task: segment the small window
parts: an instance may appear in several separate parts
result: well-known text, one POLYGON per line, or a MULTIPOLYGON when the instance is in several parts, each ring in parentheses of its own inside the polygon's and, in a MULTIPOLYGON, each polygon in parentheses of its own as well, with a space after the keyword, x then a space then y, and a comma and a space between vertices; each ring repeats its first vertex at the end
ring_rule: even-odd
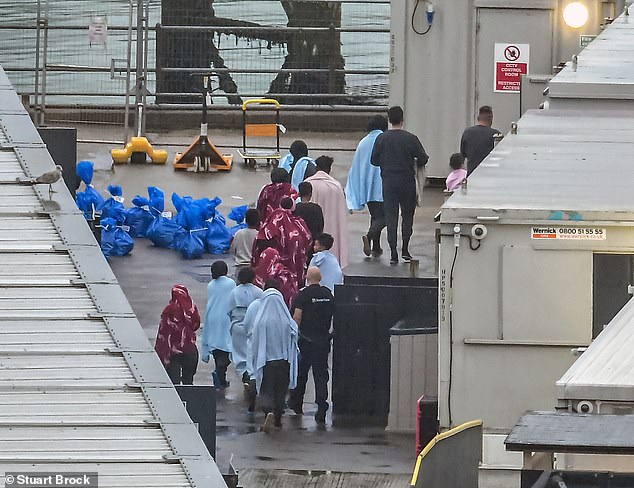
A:
POLYGON ((631 296, 628 292, 628 285, 634 284, 634 254, 602 254, 596 253, 593 257, 593 338, 595 338, 629 300, 631 296))

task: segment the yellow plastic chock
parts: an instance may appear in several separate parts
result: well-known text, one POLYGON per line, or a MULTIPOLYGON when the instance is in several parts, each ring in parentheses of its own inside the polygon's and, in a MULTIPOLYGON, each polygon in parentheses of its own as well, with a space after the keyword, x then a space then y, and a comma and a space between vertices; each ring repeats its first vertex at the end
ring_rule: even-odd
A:
POLYGON ((124 149, 113 149, 110 153, 115 164, 123 164, 128 163, 134 154, 146 154, 154 164, 165 164, 168 157, 167 151, 154 149, 147 139, 144 137, 133 137, 126 145, 124 149))

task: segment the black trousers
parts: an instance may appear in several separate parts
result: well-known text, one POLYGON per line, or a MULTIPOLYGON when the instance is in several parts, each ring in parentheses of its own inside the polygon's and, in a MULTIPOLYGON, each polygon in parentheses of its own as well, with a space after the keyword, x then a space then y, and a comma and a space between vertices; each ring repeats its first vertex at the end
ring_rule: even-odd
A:
POLYGON ((317 343, 300 340, 300 355, 298 367, 298 372, 297 385, 296 389, 292 390, 290 396, 293 403, 297 405, 302 405, 309 373, 312 367, 313 376, 315 387, 315 402, 320 410, 328 410, 328 383, 329 379, 328 364, 328 357, 330 350, 330 343, 325 341, 322 343, 317 343))
POLYGON ((255 408, 256 399, 257 395, 256 381, 251 379, 249 374, 246 370, 242 376, 243 385, 248 385, 248 388, 246 394, 247 399, 249 406, 248 408, 249 412, 253 412, 255 408))
POLYGON ((230 353, 225 351, 214 349, 212 352, 215 364, 215 370, 218 376, 220 382, 223 386, 226 382, 226 374, 228 366, 231 364, 230 353))
POLYGON ((263 376, 260 391, 258 392, 260 405, 265 414, 273 412, 275 416, 276 422, 280 421, 284 410, 286 397, 290 380, 290 365, 288 361, 284 360, 267 361, 263 369, 263 376))
POLYGON ((367 235, 369 239, 373 244, 373 249, 380 249, 380 243, 381 233, 386 224, 383 202, 371 201, 373 202, 367 202, 367 206, 371 216, 370 225, 367 235))
POLYGON ((403 251, 408 251, 409 242, 413 231, 413 222, 416 205, 416 184, 413 177, 411 181, 404 181, 398 178, 383 178, 383 187, 384 209, 387 228, 388 243, 393 254, 397 252, 397 234, 399 211, 400 210, 402 221, 402 237, 403 251))
POLYGON ((194 348, 194 350, 185 354, 174 355, 170 357, 170 362, 165 368, 169 377, 173 384, 177 385, 181 384, 188 385, 193 385, 193 378, 197 370, 198 358, 199 358, 197 348, 194 348))

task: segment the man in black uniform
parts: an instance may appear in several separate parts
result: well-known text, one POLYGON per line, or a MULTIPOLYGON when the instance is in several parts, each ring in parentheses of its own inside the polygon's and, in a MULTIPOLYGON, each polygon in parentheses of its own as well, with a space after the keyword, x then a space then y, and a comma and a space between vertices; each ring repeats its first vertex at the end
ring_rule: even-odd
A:
POLYGON ((492 128, 493 116, 493 109, 489 106, 482 106, 479 110, 477 124, 464 130, 461 138, 460 149, 461 154, 467 161, 467 176, 471 174, 475 169, 486 157, 494 149, 494 136, 500 132, 492 128))
POLYGON ((417 168, 423 168, 428 160, 428 156, 417 136, 402 129, 403 123, 403 111, 401 107, 395 106, 388 109, 388 118, 391 128, 377 137, 372 151, 371 164, 380 167, 383 187, 384 210, 387 227, 388 241, 391 251, 390 264, 398 264, 397 239, 397 234, 399 206, 402 218, 402 258, 407 262, 412 260, 408 247, 413 230, 413 220, 417 201, 416 174, 417 168))
POLYGON ((299 292, 293 304, 293 317, 299 326, 299 342, 300 356, 298 369, 297 388, 291 391, 288 406, 298 414, 303 414, 303 402, 309 370, 312 368, 315 387, 315 401, 319 407, 314 417, 317 423, 324 424, 328 407, 328 357, 330 350, 330 332, 331 322, 334 312, 334 299, 329 289, 320 285, 321 273, 318 267, 309 267, 306 275, 308 285, 299 292))

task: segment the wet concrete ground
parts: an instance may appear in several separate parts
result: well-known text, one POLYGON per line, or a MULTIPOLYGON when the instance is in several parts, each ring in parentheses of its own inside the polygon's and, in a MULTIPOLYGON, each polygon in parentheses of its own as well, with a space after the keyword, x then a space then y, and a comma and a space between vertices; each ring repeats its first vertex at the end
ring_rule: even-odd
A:
MULTIPOLYGON (((217 462, 224 472, 230 460, 238 470, 247 469, 244 486, 262 486, 262 475, 268 480, 266 486, 275 486, 270 478, 276 471, 287 486, 303 486, 303 482, 289 485, 288 470, 296 470, 295 478, 306 470, 351 473, 411 474, 415 458, 414 436, 389 434, 379 427, 332 427, 329 413, 326 428, 318 428, 313 419, 316 408, 313 403, 312 378, 305 399, 305 416, 285 415, 284 428, 269 435, 259 432, 263 414, 248 416, 243 399, 241 381, 231 367, 228 377, 232 385, 218 398, 218 417, 217 462)), ((171 164, 174 153, 183 146, 165 146, 166 142, 184 145, 190 143, 196 135, 196 129, 149 136, 157 148, 167 148, 170 155, 167 165, 122 165, 111 171, 110 144, 79 143, 78 159, 89 159, 96 163, 95 185, 103 194, 108 184, 121 184, 128 207, 135 194, 147 195, 146 186, 154 185, 164 189, 168 206, 172 192, 197 197, 220 197, 224 202, 219 208, 225 216, 232 206, 253 203, 261 187, 270 181, 268 168, 248 169, 235 152, 234 168, 230 173, 197 174, 173 171, 171 164)), ((169 300, 171 285, 178 283, 186 285, 199 308, 204 312, 210 264, 217 259, 224 259, 232 265, 232 257, 205 255, 201 259, 188 261, 172 250, 156 248, 144 239, 136 240, 134 250, 130 256, 111 259, 111 265, 150 340, 154 341, 160 313, 169 300)), ((436 189, 428 189, 423 196, 424 205, 417 211, 411 249, 412 255, 420 260, 420 276, 434 276, 435 251, 433 218, 442 203, 442 192, 436 189)), ((329 148, 333 150, 311 152, 312 157, 327 153, 336 159, 332 174, 344 184, 356 144, 364 133, 287 133, 281 142, 285 148, 296 138, 304 139, 310 147, 329 148)), ((409 274, 408 264, 390 266, 385 255, 381 258, 366 258, 361 251, 361 235, 367 231, 369 214, 365 211, 349 215, 350 265, 345 272, 389 276, 409 274)), ((79 127, 79 140, 113 140, 120 137, 120 128, 101 127, 79 127)), ((209 136, 220 148, 241 143, 241 133, 212 131, 209 136)), ((195 379, 196 384, 210 384, 211 364, 200 363, 195 379)), ((356 482, 336 482, 336 486, 362 486, 356 482)), ((379 482, 379 477, 370 486, 390 486, 391 482, 379 482)), ((309 486, 330 486, 331 478, 309 486)), ((383 246, 387 246, 383 233, 383 246)))

